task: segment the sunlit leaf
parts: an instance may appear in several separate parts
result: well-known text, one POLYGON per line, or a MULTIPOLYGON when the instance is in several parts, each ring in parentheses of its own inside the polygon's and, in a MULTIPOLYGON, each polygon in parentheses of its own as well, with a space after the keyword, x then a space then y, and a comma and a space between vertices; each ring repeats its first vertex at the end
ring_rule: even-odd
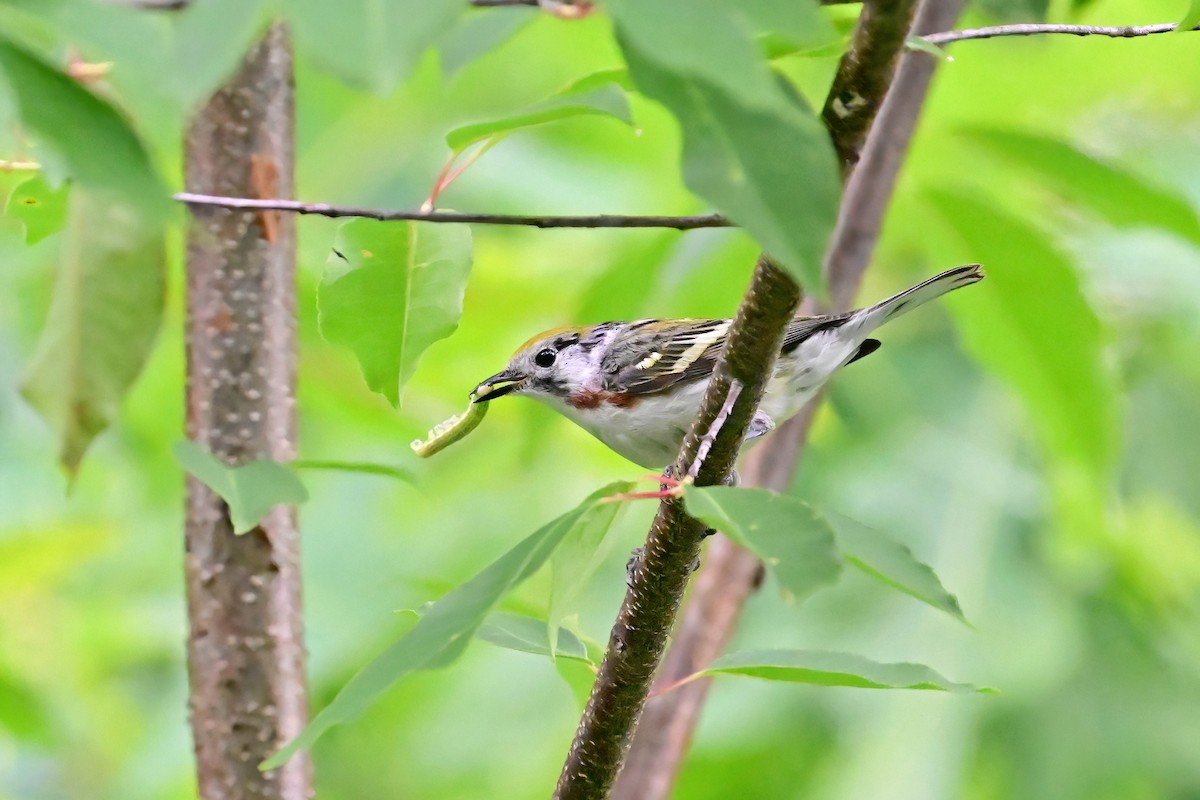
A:
POLYGON ((68 471, 73 474, 90 442, 116 418, 122 397, 141 370, 157 335, 164 302, 164 243, 162 231, 142 214, 142 208, 130 205, 124 196, 77 185, 72 189, 66 235, 63 242, 51 306, 44 327, 22 382, 22 394, 47 422, 59 439, 59 458, 68 471))
POLYGON ((387 93, 406 77, 424 53, 443 35, 452 30, 458 18, 469 6, 461 0, 345 0, 331 4, 326 0, 290 0, 280 5, 286 12, 299 47, 320 65, 348 83, 368 88, 379 94, 387 93))
POLYGON ((564 619, 577 611, 574 607, 582 590, 611 549, 611 541, 608 534, 617 515, 624 506, 621 502, 596 505, 584 515, 555 551, 551 559, 552 583, 545 631, 551 655, 556 651, 561 625, 564 619))
POLYGON ((166 191, 151 163, 146 150, 125 119, 107 102, 84 88, 80 84, 0 35, 0 68, 18 102, 22 123, 61 159, 68 175, 80 183, 118 193, 124 206, 136 206, 140 214, 155 218, 142 220, 145 227, 159 220, 169 206, 166 191))
POLYGON ((545 620, 503 612, 495 612, 487 616, 476 634, 478 638, 504 648, 532 654, 576 660, 592 664, 586 646, 567 627, 556 629, 556 648, 553 653, 548 645, 546 636, 547 624, 545 620))
POLYGON ((964 132, 966 136, 1026 171, 1034 180, 1047 185, 1074 203, 1089 209, 1115 226, 1137 226, 1161 228, 1200 245, 1200 216, 1186 196, 1170 188, 1156 185, 1151 181, 1119 167, 1090 156, 1064 141, 1031 132, 988 129, 975 129, 964 132))
POLYGON ((290 463, 293 468, 305 469, 348 472, 389 477, 411 484, 415 484, 415 477, 409 470, 393 465, 364 462, 357 462, 330 460, 320 460, 302 459, 290 463))
POLYGON ((430 344, 448 336, 457 328, 471 262, 471 237, 469 227, 460 225, 382 222, 357 220, 341 225, 324 279, 317 291, 321 334, 329 341, 353 350, 369 387, 385 396, 393 406, 398 405, 402 388, 414 372, 420 357, 430 344))
POLYGON ((1119 396, 1112 374, 1104 364, 1102 332, 1097 318, 1081 294, 1078 280, 1068 261, 1037 231, 973 194, 936 191, 932 203, 961 236, 973 258, 985 264, 988 277, 981 287, 953 309, 967 347, 983 364, 1012 383, 1029 406, 1032 420, 1051 447, 1064 457, 1086 465, 1095 476, 1105 473, 1112 463, 1118 442, 1115 397, 1119 396))
POLYGON ((243 534, 255 528, 273 508, 279 505, 292 505, 304 502, 308 499, 307 491, 297 477, 284 465, 268 460, 258 460, 232 467, 225 464, 214 455, 193 442, 184 440, 176 443, 173 448, 176 459, 186 471, 220 496, 228 506, 233 529, 236 534, 243 534))
POLYGON ((908 548, 883 534, 854 520, 832 512, 826 512, 824 516, 834 531, 838 548, 845 560, 869 575, 911 596, 966 622, 956 597, 945 590, 935 572, 928 566, 918 560, 908 548))
POLYGON ((36 175, 17 186, 9 196, 4 215, 21 221, 24 226, 26 243, 31 245, 62 229, 66 223, 67 209, 68 187, 64 185, 56 189, 51 189, 40 175, 36 175))
POLYGON ((631 125, 632 119, 625 91, 619 82, 624 73, 610 71, 583 79, 557 95, 539 103, 522 112, 496 119, 463 126, 450 131, 446 138, 447 145, 456 153, 481 140, 508 134, 520 129, 577 116, 606 116, 631 125))
POLYGON ((616 23, 618 38, 635 84, 643 93, 667 107, 680 123, 683 135, 683 176, 688 188, 743 226, 810 291, 821 293, 821 257, 834 223, 840 189, 836 160, 827 132, 812 113, 806 112, 790 99, 758 49, 752 25, 732 6, 709 0, 663 0, 650 4, 629 0, 613 0, 606 4, 616 23))
POLYGON ((1196 28, 1200 23, 1200 0, 1191 0, 1188 10, 1178 24, 1178 32, 1189 32, 1196 28))
MULTIPOLYGON (((550 557, 555 549, 601 498, 630 489, 628 482, 618 482, 602 488, 588 497, 577 507, 540 528, 479 573, 428 607, 419 621, 408 633, 354 676, 327 707, 318 713, 300 735, 263 764, 263 770, 282 765, 295 752, 312 744, 330 727, 356 719, 376 701, 379 696, 397 681, 417 670, 449 664, 460 654, 496 603, 541 567, 550 557)), ((538 635, 544 638, 544 627, 538 635)))
POLYGON ((732 653, 719 658, 700 674, 707 675, 733 674, 779 681, 831 686, 883 689, 912 689, 991 693, 995 690, 950 681, 929 667, 913 663, 879 663, 854 654, 801 650, 759 650, 732 653))
POLYGON ((803 598, 820 588, 836 581, 842 568, 833 533, 827 521, 806 504, 792 497, 762 489, 715 486, 711 487, 689 487, 684 495, 687 513, 729 536, 758 555, 777 578, 785 593, 794 598, 803 598))

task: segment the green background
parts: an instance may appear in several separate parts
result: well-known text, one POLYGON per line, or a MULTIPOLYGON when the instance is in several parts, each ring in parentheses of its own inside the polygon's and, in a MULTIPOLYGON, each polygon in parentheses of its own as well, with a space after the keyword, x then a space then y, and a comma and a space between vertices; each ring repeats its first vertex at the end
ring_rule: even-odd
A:
MULTIPOLYGON (((1200 209, 1200 33, 1125 40, 1047 38, 960 42, 940 69, 860 299, 868 303, 959 262, 983 261, 990 279, 888 327, 883 350, 839 377, 817 422, 793 492, 885 531, 910 546, 958 597, 973 629, 851 571, 797 608, 770 582, 750 601, 735 647, 842 649, 882 661, 922 661, 952 679, 999 688, 993 696, 808 687, 730 677, 716 680, 677 797, 900 798, 1187 798, 1200 796, 1200 357, 1200 243, 1165 221, 1161 197, 1200 209)), ((466 393, 534 332, 557 325, 642 316, 732 314, 758 249, 741 231, 555 231, 475 226, 475 260, 458 332, 426 351, 397 411, 367 388, 351 354, 319 338, 315 297, 337 223, 309 217, 299 221, 300 456, 393 464, 417 474, 419 487, 376 476, 305 472, 310 499, 301 509, 307 635, 314 707, 322 708, 351 676, 412 623, 407 610, 439 597, 600 485, 642 472, 532 401, 501 401, 471 437, 427 462, 417 462, 406 444, 463 406, 466 393)), ((68 493, 53 434, 16 393, 48 308, 60 235, 27 247, 18 219, 0 218, 0 798, 186 798, 195 795, 187 722, 182 567, 182 473, 170 453, 182 430, 181 237, 173 233, 165 325, 113 428, 94 443, 68 493)), ((447 156, 444 133, 465 123, 519 112, 586 75, 622 64, 604 15, 571 24, 516 9, 487 12, 398 84, 384 65, 365 72, 376 94, 337 79, 354 47, 345 30, 297 34, 297 187, 302 200, 415 209, 447 156), (519 22, 511 36, 464 65, 458 62, 519 22)), ((331 730, 314 748, 319 798, 546 797, 578 720, 577 700, 547 659, 476 643, 451 668, 412 675, 355 724, 331 730)), ((663 108, 632 94, 634 129, 601 117, 576 117, 511 135, 471 167, 440 199, 450 209, 517 213, 693 213, 708 210, 682 186, 677 125, 663 108)), ((192 53, 166 18, 54 2, 5 23, 51 57, 73 46, 88 60, 115 62, 104 91, 128 112, 175 189, 183 115, 254 36, 257 12, 193 23, 224 49, 192 53)), ((618 519, 617 544, 580 597, 580 627, 602 642, 624 590, 624 559, 643 537, 653 506, 642 503, 618 519)), ((1049 19, 1114 24, 1174 21, 1187 10, 1181 1, 1051 2, 1049 19)), ((831 47, 776 62, 820 108, 839 48, 831 47)), ((504 606, 543 615, 550 577, 539 574, 504 606)), ((0 157, 20 155, 11 124, 0 133, 0 157)), ((996 21, 974 9, 959 27, 996 21)))

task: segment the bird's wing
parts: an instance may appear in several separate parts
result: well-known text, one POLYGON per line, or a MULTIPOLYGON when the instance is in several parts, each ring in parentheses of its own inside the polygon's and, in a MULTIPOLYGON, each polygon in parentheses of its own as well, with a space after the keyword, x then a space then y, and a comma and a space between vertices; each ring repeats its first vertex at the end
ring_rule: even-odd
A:
POLYGON ((630 330, 605 358, 601 365, 608 378, 607 383, 613 390, 642 395, 659 392, 678 383, 695 381, 710 375, 727 338, 730 320, 711 319, 634 322, 630 330))
POLYGON ((810 337, 819 332, 835 328, 846 322, 855 312, 846 312, 840 314, 796 317, 791 320, 786 328, 783 342, 781 348, 781 353, 789 353, 810 337))
MULTIPOLYGON (((647 321, 635 323, 620 343, 607 355, 602 364, 611 389, 637 395, 651 394, 662 391, 676 384, 692 382, 710 376, 727 340, 731 319, 697 319, 693 320, 647 321)), ((813 334, 842 325, 853 312, 842 314, 794 318, 786 328, 781 351, 787 353, 813 334)))

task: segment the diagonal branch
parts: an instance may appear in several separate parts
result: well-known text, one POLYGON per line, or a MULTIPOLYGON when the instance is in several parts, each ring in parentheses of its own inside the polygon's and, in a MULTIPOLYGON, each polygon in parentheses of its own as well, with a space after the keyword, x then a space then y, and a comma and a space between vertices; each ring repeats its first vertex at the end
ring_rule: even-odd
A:
MULTIPOLYGON (((836 309, 848 307, 870 259, 895 182, 937 61, 924 53, 909 52, 902 58, 893 83, 870 130, 857 167, 851 172, 826 260, 825 270, 836 309)), ((723 651, 739 621, 745 602, 762 580, 762 566, 756 557, 721 535, 713 537, 661 671, 658 685, 666 685, 703 668, 723 651)), ((700 679, 650 700, 613 796, 622 800, 662 800, 669 797, 711 685, 711 679, 700 679)), ((819 405, 819 398, 782 426, 748 456, 741 470, 743 484, 783 491, 790 485, 811 422, 819 405)), ((923 0, 913 26, 914 31, 942 30, 952 25, 961 10, 962 0, 923 0)))
POLYGON ((857 161, 866 134, 880 107, 893 75, 896 62, 902 51, 911 27, 917 0, 868 0, 864 4, 849 48, 842 58, 828 93, 822 116, 840 158, 844 177, 857 161))
MULTIPOLYGON (((682 500, 671 497, 662 501, 643 550, 631 570, 628 590, 611 635, 607 651, 554 794, 558 800, 607 797, 621 766, 706 533, 705 526, 684 513, 682 500)), ((706 440, 705 431, 717 430, 696 476, 696 485, 712 485, 727 481, 779 350, 784 329, 801 299, 798 285, 765 257, 761 257, 729 334, 728 342, 705 394, 701 411, 687 436, 673 470, 674 475, 686 475, 706 440), (726 407, 733 388, 740 385, 736 398, 726 407), (719 426, 715 423, 722 414, 727 415, 719 426)))

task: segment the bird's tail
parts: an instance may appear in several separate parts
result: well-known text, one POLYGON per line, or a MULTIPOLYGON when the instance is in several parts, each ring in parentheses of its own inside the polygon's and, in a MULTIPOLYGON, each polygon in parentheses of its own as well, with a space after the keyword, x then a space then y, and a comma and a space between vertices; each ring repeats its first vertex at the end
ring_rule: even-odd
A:
POLYGON ((860 324, 863 333, 870 332, 886 322, 912 309, 935 299, 949 292, 983 279, 984 275, 980 264, 971 264, 953 268, 920 283, 859 312, 860 324))

